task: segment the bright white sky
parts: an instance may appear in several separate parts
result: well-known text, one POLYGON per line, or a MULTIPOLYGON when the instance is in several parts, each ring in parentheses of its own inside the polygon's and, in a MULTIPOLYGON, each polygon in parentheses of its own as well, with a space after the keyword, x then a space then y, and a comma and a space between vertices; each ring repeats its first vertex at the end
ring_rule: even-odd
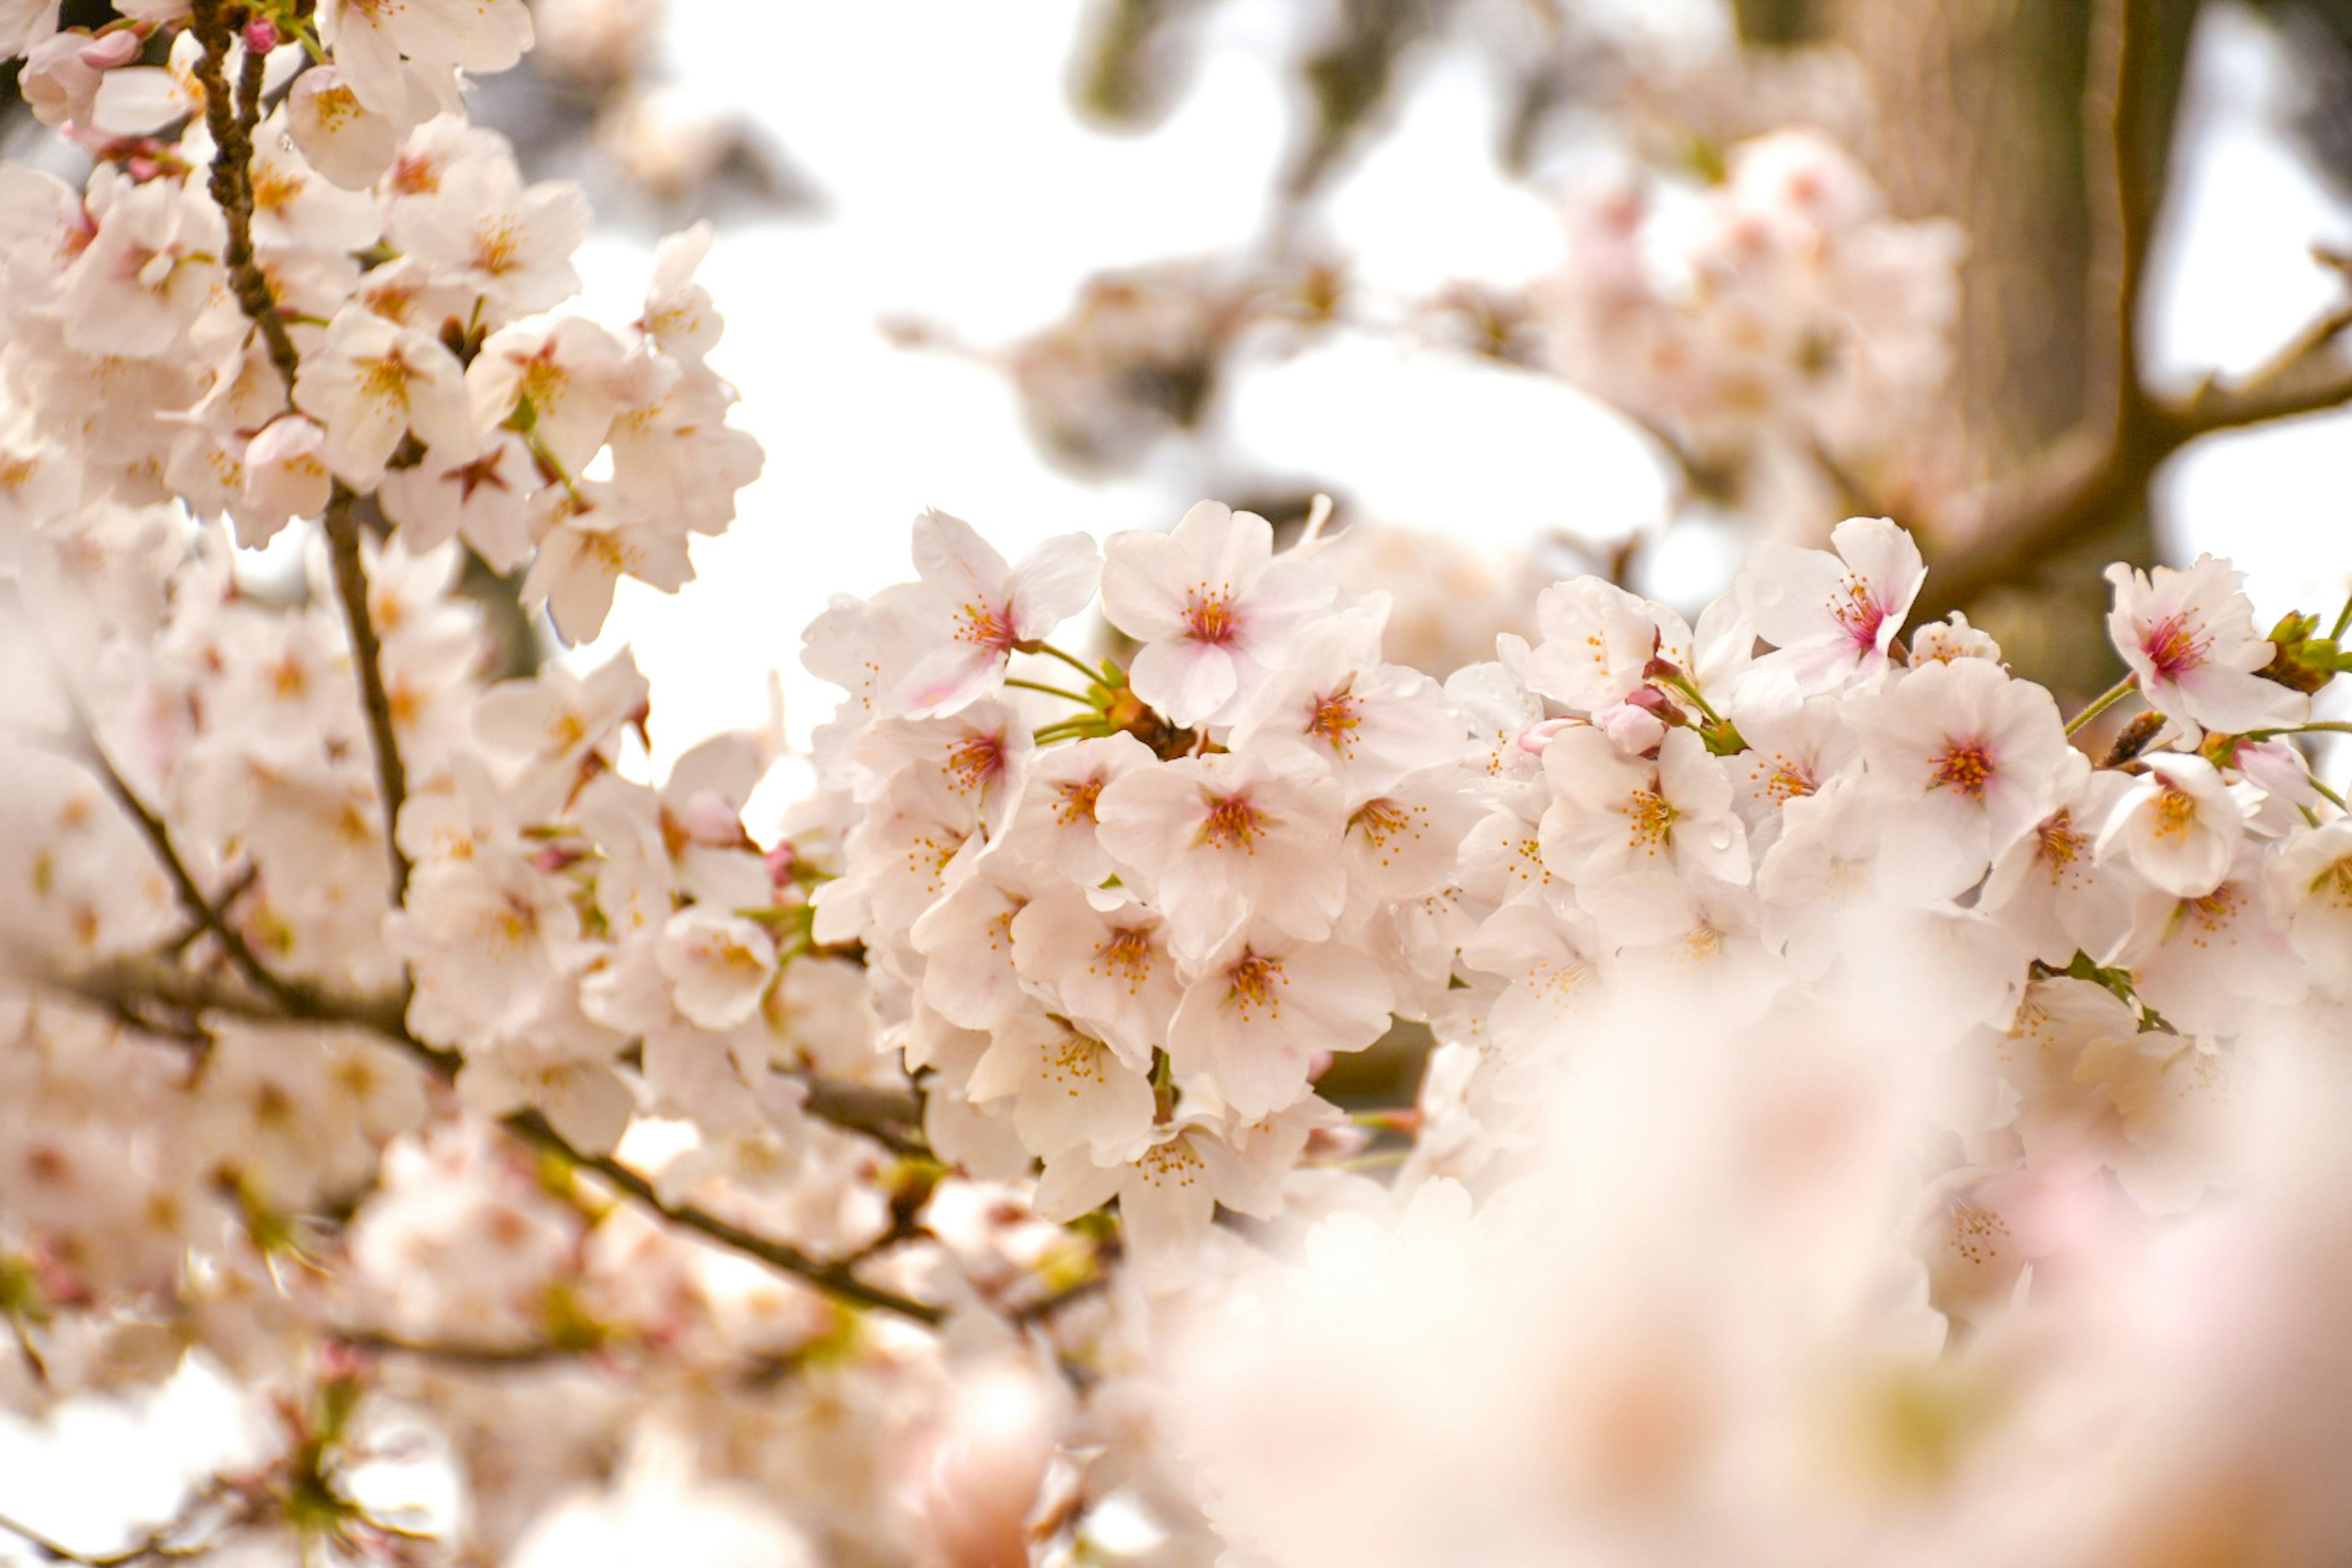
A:
MULTIPOLYGON (((884 316, 919 314, 981 344, 1002 343, 1055 318, 1096 269, 1234 247, 1256 231, 1286 132, 1279 49, 1300 7, 1279 0, 1234 0, 1217 9, 1200 81, 1171 121, 1144 138, 1105 137, 1076 125, 1062 90, 1079 0, 894 0, 887 5, 671 0, 680 37, 719 40, 675 52, 689 88, 755 115, 830 198, 824 216, 725 231, 703 274, 731 323, 715 362, 744 395, 738 420, 766 446, 769 468, 728 537, 697 542, 699 581, 674 599, 625 589, 606 636, 585 658, 631 642, 655 685, 658 750, 670 755, 715 729, 761 722, 770 672, 782 669, 795 736, 824 718, 833 692, 798 672, 800 630, 835 591, 864 593, 907 575, 907 523, 932 504, 969 518, 1010 554, 1055 531, 1167 526, 1180 510, 1153 482, 1088 486, 1045 466, 1021 427, 1010 385, 992 372, 946 355, 894 351, 875 329, 884 316)), ((1375 516, 1486 542, 1512 542, 1554 524, 1601 536, 1657 519, 1664 490, 1640 444, 1578 395, 1539 379, 1367 341, 1341 342, 1235 386, 1229 416, 1269 472, 1338 476, 1375 516)), ((2264 113, 2285 96, 2264 36, 2241 15, 2221 11, 2199 58, 2201 113, 2185 131, 2172 234, 2156 283, 2154 362, 2170 375, 2252 365, 2330 301, 2330 279, 2305 256, 2314 240, 2352 241, 2352 222, 2280 146, 2264 113)), ((1400 128, 1334 195, 1331 226, 1373 286, 1403 296, 1465 276, 1514 282, 1555 263, 1559 236, 1542 198, 1492 172, 1492 100, 1471 62, 1455 59, 1421 79, 1400 128)), ((2177 462, 2165 481, 2176 554, 2231 553, 2247 569, 2265 618, 2294 603, 2327 609, 2352 581, 2352 441, 2337 416, 2210 443, 2177 462)), ((186 1378, 146 1414, 82 1412, 47 1435, 0 1421, 0 1510, 59 1531, 166 1509, 194 1436, 236 1426, 216 1385, 186 1378)), ((605 238, 583 258, 600 316, 634 315, 650 256, 644 246, 605 238)), ((572 1533, 549 1550, 573 1568, 592 1563, 572 1533)))

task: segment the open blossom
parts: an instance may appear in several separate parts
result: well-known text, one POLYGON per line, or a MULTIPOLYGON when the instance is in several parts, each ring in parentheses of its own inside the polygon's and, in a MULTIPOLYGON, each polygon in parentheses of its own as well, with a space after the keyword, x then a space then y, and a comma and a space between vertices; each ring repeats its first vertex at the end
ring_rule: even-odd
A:
POLYGON ((1117 1197, 1123 1231, 1147 1268, 1159 1271, 1178 1269, 1196 1254, 1219 1205, 1242 1214, 1268 1218, 1281 1207, 1280 1179, 1300 1140, 1265 1139, 1238 1149, 1222 1135, 1221 1119, 1200 1112, 1156 1128, 1140 1152, 1124 1160, 1098 1163, 1087 1144, 1048 1160, 1033 1204, 1040 1217, 1065 1222, 1117 1197))
POLYGON ((2200 756, 2159 752, 2144 758, 2148 773, 2119 798, 2097 838, 2098 857, 2128 860, 2151 885, 2179 898, 2200 898, 2212 891, 2228 873, 2243 833, 2243 814, 2217 769, 2200 756))
POLYGON ((1129 674, 1136 696, 1181 725, 1225 722, 1235 715, 1238 696, 1276 663, 1288 638, 1330 603, 1337 586, 1320 567, 1293 556, 1274 557, 1271 524, 1257 515, 1206 500, 1192 508, 1170 535, 1130 531, 1112 538, 1106 549, 1102 583, 1103 612, 1111 624, 1143 644, 1129 674))
POLYGON ((1236 715, 1232 743, 1239 750, 1269 741, 1302 745, 1327 762, 1352 795, 1360 797, 1391 786, 1408 773, 1450 762, 1459 752, 1461 725, 1452 721, 1437 683, 1417 671, 1381 662, 1378 656, 1387 608, 1384 595, 1377 605, 1327 616, 1298 633, 1286 657, 1236 715))
POLYGON ((394 204, 386 223, 387 237, 403 249, 483 298, 492 307, 491 319, 501 322, 553 306, 579 290, 580 279, 571 258, 587 235, 590 210, 580 187, 568 182, 545 182, 524 187, 512 162, 503 157, 458 159, 444 172, 436 191, 394 204))
POLYGON ((1750 866, 1744 826, 1732 811, 1732 782, 1720 763, 1707 755, 1696 734, 1685 729, 1668 733, 1654 763, 1625 757, 1598 731, 1576 728, 1555 738, 1545 752, 1546 772, 1555 792, 1540 824, 1543 862, 1554 874, 1575 883, 1655 867, 1741 884, 1749 879, 1750 866))
POLYGON ((1750 681, 1773 683, 1801 698, 1833 689, 1851 679, 1869 678, 1888 668, 1888 652, 1926 577, 1925 563, 1909 534, 1886 519, 1853 518, 1842 521, 1831 534, 1834 554, 1767 540, 1757 546, 1737 581, 1736 592, 1758 635, 1776 647, 1754 664, 1750 681))
POLYGON ((2057 771, 2069 749, 2054 700, 2042 688, 2013 679, 1989 661, 1966 659, 1910 669, 1878 695, 1856 700, 1870 777, 1907 799, 1920 801, 1954 846, 1981 871, 1993 857, 2051 813, 2057 771))
POLYGON ((1031 1008, 992 1032, 992 1043, 973 1069, 965 1090, 977 1104, 1011 1098, 1015 1129, 1026 1147, 1050 1158, 1083 1145, 1104 1163, 1127 1159, 1150 1136, 1156 1100, 1145 1068, 1109 1044, 1076 1029, 1066 1021, 1031 1008))
POLYGON ((1183 988, 1183 971, 1169 951, 1163 921, 1149 906, 1112 891, 1065 886, 1051 889, 1022 907, 1010 924, 1013 964, 1022 977, 1043 990, 1055 1010, 1085 1026, 1134 1063, 1148 1063, 1153 1048, 1162 1043, 1183 988))
POLYGON ((908 597, 906 611, 936 646, 903 677, 898 694, 907 712, 918 717, 950 712, 990 689, 1012 652, 1039 641, 1092 598, 1101 568, 1091 537, 1078 532, 1045 541, 1013 567, 965 521, 931 510, 916 519, 913 552, 920 578, 919 592, 908 597))
POLYGON ((1100 843, 1158 900, 1180 953, 1202 956, 1224 943, 1254 917, 1296 936, 1318 940, 1329 932, 1346 898, 1346 865, 1339 852, 1342 826, 1339 793, 1318 765, 1286 754, 1226 753, 1126 772, 1105 787, 1096 806, 1100 843))
POLYGON ((1661 656, 1679 664, 1687 662, 1688 629, 1674 612, 1596 577, 1581 577, 1548 587, 1537 597, 1537 615, 1542 638, 1524 655, 1522 670, 1527 687, 1580 711, 1596 712, 1622 702, 1650 683, 1649 666, 1661 656))
POLYGON ((2308 716, 2308 698, 2254 675, 2273 658, 2274 645, 2253 631, 2251 605, 2241 590, 2243 575, 2208 554, 2184 572, 2160 566, 2144 573, 2117 563, 2105 573, 2116 592, 2108 620, 2109 635, 2151 706, 2171 718, 2230 733, 2295 724, 2308 716))
POLYGON ((741 916, 698 905, 677 912, 665 926, 655 947, 657 965, 674 987, 674 999, 680 1015, 705 1029, 726 1030, 751 1020, 777 970, 775 942, 757 923, 741 916))
POLYGON ((1247 931, 1208 963, 1187 988, 1169 1027, 1168 1052, 1179 1072, 1206 1071, 1234 1112, 1250 1121, 1296 1103, 1307 1095, 1315 1053, 1360 1050, 1372 1044, 1388 1027, 1393 996, 1385 973, 1371 957, 1350 944, 1309 942, 1264 928, 1247 931))
POLYGON ((384 476, 387 464, 404 436, 412 434, 445 461, 472 458, 476 443, 467 407, 464 370, 446 347, 424 332, 403 328, 356 304, 344 307, 329 325, 324 344, 303 358, 296 381, 295 399, 325 429, 324 459, 339 479, 358 490, 373 489, 384 476))
POLYGON ((513 66, 533 40, 530 15, 521 0, 320 0, 316 18, 321 41, 330 48, 361 101, 380 113, 398 113, 408 108, 416 93, 423 90, 450 108, 456 105, 455 71, 498 72, 513 66))

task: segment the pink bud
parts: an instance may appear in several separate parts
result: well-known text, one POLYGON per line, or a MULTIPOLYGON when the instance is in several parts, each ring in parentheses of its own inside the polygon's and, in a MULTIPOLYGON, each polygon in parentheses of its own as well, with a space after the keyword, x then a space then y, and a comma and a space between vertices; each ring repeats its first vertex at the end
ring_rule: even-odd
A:
POLYGON ((1649 752, 1663 741, 1666 727, 1649 708, 1629 701, 1614 705, 1593 715, 1592 725, 1602 731, 1621 752, 1629 756, 1638 756, 1649 752))
POLYGON ((772 884, 779 889, 793 883, 798 856, 793 846, 787 842, 780 842, 766 852, 765 860, 772 884))
POLYGON ((256 54, 267 54, 278 46, 279 39, 278 30, 268 17, 256 16, 247 21, 243 31, 243 38, 247 50, 256 54))
POLYGON ((1581 721, 1567 718, 1542 721, 1521 732, 1517 741, 1518 748, 1532 755, 1540 756, 1552 740, 1564 731, 1580 724, 1581 721))

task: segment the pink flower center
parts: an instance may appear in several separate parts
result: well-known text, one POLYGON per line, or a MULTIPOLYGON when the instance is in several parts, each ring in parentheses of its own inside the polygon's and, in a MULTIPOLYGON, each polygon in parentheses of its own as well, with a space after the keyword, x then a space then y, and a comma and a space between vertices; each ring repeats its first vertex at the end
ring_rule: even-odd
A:
POLYGON ((1226 593, 1209 594, 1202 588, 1196 588, 1188 594, 1184 619, 1191 640, 1215 645, 1223 645, 1234 639, 1239 629, 1239 619, 1226 593))
POLYGON ((2142 650, 2160 677, 2174 680, 2200 667, 2205 661, 2207 639, 2198 635, 2189 616, 2175 614, 2153 625, 2142 638, 2142 650))
POLYGON ((1003 773, 1006 759, 1004 741, 1003 734, 991 733, 971 736, 955 747, 947 757, 947 769, 958 792, 968 794, 993 781, 1003 773))
POLYGON ((1352 733, 1361 722, 1356 701, 1349 690, 1344 688, 1318 701, 1308 722, 1307 731, 1336 752, 1351 758, 1354 750, 1352 733))
POLYGON ((1832 599, 1829 607, 1832 615, 1860 649, 1874 650, 1878 635, 1886 616, 1886 609, 1871 596, 1868 584, 1861 578, 1849 577, 1844 582, 1842 599, 1832 599))
POLYGON ((959 608, 955 640, 997 652, 1009 652, 1020 639, 1011 622, 1008 606, 966 603, 959 608))
POLYGON ((1956 742, 1952 742, 1937 763, 1931 780, 1932 787, 1947 788, 1980 801, 1994 772, 1994 764, 1982 742, 1978 741, 1956 742))

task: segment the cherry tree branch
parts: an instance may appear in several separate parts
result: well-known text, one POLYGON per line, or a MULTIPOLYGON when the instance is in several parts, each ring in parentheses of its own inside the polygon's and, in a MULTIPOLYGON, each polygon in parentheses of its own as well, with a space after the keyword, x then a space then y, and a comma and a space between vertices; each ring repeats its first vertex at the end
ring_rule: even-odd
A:
POLYGON ((2106 142, 2086 157, 2100 233, 2101 265, 2116 298, 2109 357, 2101 364, 2105 394, 2092 424, 2056 442, 2016 481, 1993 492, 1979 524, 1934 558, 1922 619, 1972 603, 1992 589, 2026 583, 2053 550, 2141 504, 2157 472, 2176 451, 2202 437, 2333 409, 2352 401, 2352 362, 2336 350, 2352 322, 2352 306, 2340 306, 2316 318, 2265 362, 2234 382, 2210 375, 2186 395, 2164 395, 2145 385, 2138 357, 2148 260, 2163 196, 2165 117, 2158 112, 2150 78, 2163 74, 2161 37, 2174 23, 2164 0, 2106 0, 2095 37, 2105 125, 2093 128, 2106 142))
MULTIPOLYGON (((68 691, 66 703, 76 725, 74 756, 95 774, 109 795, 135 826, 171 883, 184 913, 218 943, 231 966, 279 1016, 303 1020, 326 1016, 334 1010, 316 991, 279 976, 262 962, 245 937, 223 914, 220 904, 205 893, 178 850, 168 825, 139 798, 105 752, 86 713, 68 691)), ((166 975, 189 973, 173 965, 151 965, 159 988, 166 975)), ((134 993, 112 986, 104 993, 106 1001, 128 1001, 134 993)), ((169 1002, 168 988, 148 993, 169 1002)))
MULTIPOLYGON (((79 1564, 83 1568, 127 1568, 131 1564, 157 1560, 189 1560, 208 1554, 214 1548, 215 1542, 179 1542, 171 1539, 188 1527, 190 1520, 185 1514, 155 1527, 130 1546, 109 1553, 88 1553, 70 1549, 47 1535, 5 1515, 0 1515, 0 1531, 21 1538, 42 1561, 79 1564)), ((211 1500, 209 1488, 191 1498, 190 1511, 211 1500)))
POLYGON ((332 579, 351 638, 355 676, 375 763, 390 878, 391 904, 395 910, 403 906, 413 867, 397 839, 397 820, 407 793, 406 776, 382 667, 382 647, 368 605, 368 585, 358 522, 353 510, 355 494, 337 480, 321 521, 328 542, 332 579))
POLYGON ((194 73, 204 90, 205 121, 215 147, 208 188, 226 222, 228 235, 224 261, 232 292, 264 340, 269 356, 291 397, 299 360, 268 280, 257 261, 251 235, 254 196, 250 174, 253 131, 260 119, 259 100, 267 63, 264 52, 247 48, 234 95, 226 79, 226 61, 236 31, 225 0, 192 0, 190 22, 202 47, 194 73))

